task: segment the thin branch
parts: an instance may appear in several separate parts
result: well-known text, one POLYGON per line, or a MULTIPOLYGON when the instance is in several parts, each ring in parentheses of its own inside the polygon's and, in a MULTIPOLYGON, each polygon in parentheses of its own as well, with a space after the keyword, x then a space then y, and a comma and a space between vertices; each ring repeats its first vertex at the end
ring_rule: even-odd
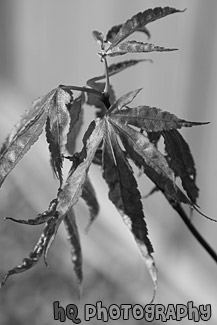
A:
POLYGON ((78 91, 93 93, 99 96, 100 97, 102 97, 102 93, 99 91, 95 89, 91 88, 76 86, 75 86, 59 85, 59 87, 63 88, 61 89, 66 89, 66 90, 68 89, 78 91))
POLYGON ((172 207, 173 207, 182 219, 190 231, 197 240, 201 245, 213 259, 217 264, 217 255, 216 253, 197 230, 192 223, 185 212, 180 204, 181 203, 175 202, 175 201, 168 198, 167 199, 172 207))
POLYGON ((105 70, 106 82, 104 92, 106 94, 110 94, 110 89, 109 76, 108 65, 107 60, 105 55, 103 58, 103 60, 105 64, 105 70))

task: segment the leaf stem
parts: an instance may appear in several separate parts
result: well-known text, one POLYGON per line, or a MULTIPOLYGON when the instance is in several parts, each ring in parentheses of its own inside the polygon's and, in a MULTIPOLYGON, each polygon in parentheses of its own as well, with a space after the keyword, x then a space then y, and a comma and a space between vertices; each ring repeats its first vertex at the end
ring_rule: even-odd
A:
POLYGON ((102 58, 105 64, 105 70, 106 82, 104 92, 105 96, 109 96, 110 92, 110 87, 109 78, 108 65, 107 61, 106 56, 102 56, 104 57, 102 58))
POLYGON ((173 207, 182 219, 185 224, 193 235, 202 246, 213 259, 217 264, 217 255, 216 253, 211 247, 197 230, 192 223, 185 212, 180 204, 174 201, 172 201, 167 198, 172 207, 173 207))
POLYGON ((95 89, 91 88, 76 86, 59 85, 60 88, 64 89, 68 89, 78 91, 93 93, 101 97, 102 95, 103 94, 99 91, 95 89))

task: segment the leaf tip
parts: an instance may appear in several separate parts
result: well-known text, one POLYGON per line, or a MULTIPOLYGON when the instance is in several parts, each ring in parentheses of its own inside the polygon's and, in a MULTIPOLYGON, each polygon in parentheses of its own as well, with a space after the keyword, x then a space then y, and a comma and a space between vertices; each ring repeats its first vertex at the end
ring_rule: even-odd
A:
POLYGON ((82 283, 80 282, 78 285, 78 300, 80 301, 82 299, 83 291, 82 283))
POLYGON ((152 304, 153 303, 156 297, 157 289, 158 277, 157 268, 155 262, 155 261, 152 255, 148 255, 147 257, 146 255, 146 265, 148 269, 152 279, 154 287, 153 295, 150 304, 152 304))
POLYGON ((139 88, 135 90, 135 93, 136 95, 143 90, 143 86, 142 88, 139 88))
POLYGON ((0 289, 3 288, 3 287, 5 284, 7 280, 10 275, 9 272, 5 274, 0 284, 0 289))
POLYGON ((50 268, 47 260, 47 257, 44 253, 44 263, 47 269, 49 269, 50 268))
POLYGON ((211 221, 216 222, 217 222, 217 220, 210 217, 205 214, 199 210, 199 206, 198 208, 197 204, 193 204, 192 207, 202 216, 211 221))

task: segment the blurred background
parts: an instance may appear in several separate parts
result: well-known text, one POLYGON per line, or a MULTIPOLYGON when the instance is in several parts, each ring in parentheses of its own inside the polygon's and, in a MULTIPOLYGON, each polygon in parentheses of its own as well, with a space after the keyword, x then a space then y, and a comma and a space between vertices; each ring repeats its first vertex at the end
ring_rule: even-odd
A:
MULTIPOLYGON (((154 64, 145 63, 113 77, 112 82, 118 96, 140 87, 144 88, 135 101, 135 105, 144 104, 167 110, 186 120, 201 121, 211 121, 210 125, 181 131, 190 144, 196 163, 198 174, 197 183, 200 189, 200 198, 198 202, 203 212, 217 219, 216 208, 217 152, 216 148, 217 98, 217 0, 185 0, 136 0, 132 1, 118 0, 61 0, 1 0, 0 5, 0 140, 1 144, 12 127, 35 98, 45 94, 60 84, 84 85, 87 79, 103 73, 103 66, 97 55, 98 46, 91 36, 92 30, 107 31, 112 26, 123 22, 138 12, 154 6, 173 6, 180 9, 188 8, 185 13, 172 15, 147 26, 152 35, 151 42, 161 46, 179 48, 177 52, 140 55, 136 58, 153 58, 154 64)), ((46 269, 42 261, 32 270, 10 278, 0 293, 0 323, 5 325, 12 324, 54 324, 52 306, 53 301, 59 300, 62 307, 74 302, 78 305, 81 318, 84 303, 94 304, 100 299, 106 307, 111 303, 122 304, 150 303, 153 291, 152 282, 132 237, 113 206, 107 200, 107 188, 97 167, 93 166, 89 172, 95 186, 101 209, 99 216, 87 236, 84 229, 88 221, 88 210, 81 200, 75 208, 80 231, 84 262, 84 274, 83 297, 78 301, 76 283, 71 264, 64 228, 60 228, 49 255, 50 268, 46 269)), ((159 273, 158 291, 155 303, 168 304, 186 304, 189 300, 196 304, 211 304, 213 314, 209 324, 217 324, 217 266, 191 234, 159 192, 144 201, 144 209, 159 273)), ((44 134, 12 172, 1 189, 0 202, 0 276, 20 262, 34 246, 42 230, 41 226, 33 227, 2 221, 5 216, 20 218, 32 218, 46 209, 50 200, 55 197, 58 184, 50 169, 47 145, 44 134)), ((212 247, 217 251, 217 225, 194 213, 193 222, 212 247)), ((146 194, 152 187, 150 183, 144 176, 138 179, 142 194, 146 194)), ((93 108, 85 107, 86 114, 83 131, 94 115, 93 108)), ((124 321, 120 319, 117 324, 144 324, 135 320, 124 321)), ((185 318, 181 323, 190 324, 185 318)), ((130 54, 122 59, 131 59, 130 54)), ((95 319, 89 324, 98 324, 95 319)), ((174 320, 167 323, 174 324, 174 320)), ((66 324, 72 323, 69 319, 66 324)))

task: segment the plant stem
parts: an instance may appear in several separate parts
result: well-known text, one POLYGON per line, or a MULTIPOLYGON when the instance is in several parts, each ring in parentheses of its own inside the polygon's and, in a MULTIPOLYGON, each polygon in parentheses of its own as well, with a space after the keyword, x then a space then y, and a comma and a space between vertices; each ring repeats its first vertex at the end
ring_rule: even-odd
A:
POLYGON ((103 94, 99 91, 95 89, 91 88, 76 86, 75 86, 59 85, 59 88, 60 86, 63 90, 64 88, 66 89, 70 89, 72 90, 86 92, 93 93, 101 97, 102 95, 103 94))
POLYGON ((106 56, 105 57, 104 55, 103 60, 105 64, 105 68, 106 82, 104 92, 105 95, 109 97, 110 91, 109 75, 108 70, 108 66, 106 56))
POLYGON ((213 259, 217 264, 217 255, 216 253, 211 247, 197 230, 192 223, 185 212, 180 204, 167 198, 172 207, 173 207, 182 219, 188 228, 194 236, 202 246, 213 259))

